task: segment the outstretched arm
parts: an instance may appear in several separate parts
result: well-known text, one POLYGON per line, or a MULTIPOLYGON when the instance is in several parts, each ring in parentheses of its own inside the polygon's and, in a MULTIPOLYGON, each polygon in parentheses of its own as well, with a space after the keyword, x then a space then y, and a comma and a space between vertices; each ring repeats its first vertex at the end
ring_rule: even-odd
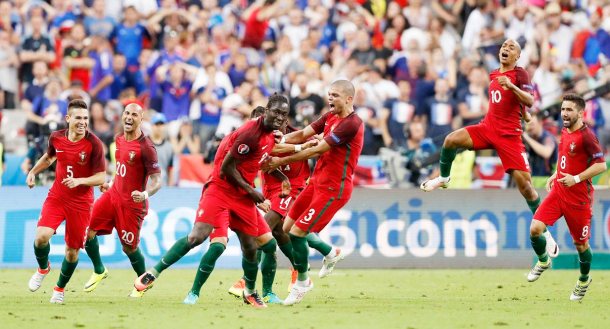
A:
POLYGON ((277 168, 291 163, 300 161, 308 159, 319 156, 332 148, 325 140, 321 140, 316 146, 292 155, 284 157, 271 157, 262 163, 261 169, 268 172, 277 168))
POLYGON ((57 157, 52 157, 45 153, 36 163, 33 168, 29 171, 26 179, 26 183, 30 189, 35 186, 35 179, 36 175, 43 171, 53 164, 57 157))

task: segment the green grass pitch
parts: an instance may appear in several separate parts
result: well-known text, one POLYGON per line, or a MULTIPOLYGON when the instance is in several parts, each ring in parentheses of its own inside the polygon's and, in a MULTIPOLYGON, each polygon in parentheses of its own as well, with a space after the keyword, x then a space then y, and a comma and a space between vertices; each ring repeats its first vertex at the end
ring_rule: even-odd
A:
MULTIPOLYGON (((90 273, 89 269, 77 270, 67 288, 64 305, 51 305, 48 300, 59 271, 55 267, 38 292, 30 293, 26 286, 32 270, 0 269, 0 328, 161 328, 165 329, 196 328, 419 328, 610 328, 610 271, 594 271, 591 289, 582 302, 571 302, 569 296, 577 278, 577 270, 558 270, 546 272, 537 283, 527 283, 525 277, 527 269, 517 270, 351 270, 339 268, 330 276, 324 279, 313 276, 315 286, 302 303, 291 307, 271 305, 266 310, 255 310, 229 295, 226 290, 242 273, 237 270, 216 270, 204 287, 198 305, 190 306, 181 303, 191 285, 196 269, 170 269, 161 276, 153 288, 141 300, 127 298, 135 275, 131 270, 110 270, 110 276, 92 293, 83 292, 82 287, 90 273)), ((285 268, 277 272, 275 290, 281 298, 285 297, 289 273, 285 268)))

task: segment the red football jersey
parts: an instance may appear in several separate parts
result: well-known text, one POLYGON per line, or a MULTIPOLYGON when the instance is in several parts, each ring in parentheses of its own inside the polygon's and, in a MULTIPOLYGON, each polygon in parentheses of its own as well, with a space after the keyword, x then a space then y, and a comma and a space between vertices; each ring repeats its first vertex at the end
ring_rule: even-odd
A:
MULTIPOLYGON (((311 173, 309 167, 308 160, 296 162, 277 168, 285 174, 290 182, 292 191, 297 191, 304 188, 311 173)), ((276 193, 276 191, 281 190, 281 186, 282 182, 269 173, 263 173, 263 194, 267 197, 269 197, 270 193, 276 193)), ((279 157, 291 155, 292 154, 278 154, 279 157)), ((295 131, 296 129, 289 127, 289 132, 295 131)))
POLYGON ((103 150, 103 145, 99 138, 87 130, 85 137, 77 142, 73 142, 68 139, 68 129, 64 129, 52 133, 49 139, 47 153, 51 157, 56 157, 56 178, 49 192, 49 196, 53 196, 59 198, 69 205, 81 210, 90 210, 94 200, 93 187, 81 185, 71 189, 62 184, 62 180, 68 177, 73 177, 77 178, 88 177, 100 172, 105 172, 106 166, 103 150))
POLYGON ((246 194, 246 191, 232 184, 221 172, 221 168, 226 154, 230 152, 232 156, 238 160, 237 169, 240 174, 245 181, 252 186, 254 186, 254 181, 258 173, 262 159, 269 155, 275 145, 274 135, 272 130, 266 131, 263 125, 263 116, 255 120, 250 120, 235 131, 224 138, 217 151, 214 162, 214 169, 211 177, 210 182, 223 187, 230 193, 246 194))
POLYGON ((572 175, 578 175, 594 163, 601 162, 605 162, 603 152, 595 135, 585 124, 582 128, 571 133, 565 128, 562 129, 561 139, 559 145, 558 153, 557 176, 553 186, 566 203, 577 205, 591 205, 593 198, 593 188, 591 180, 583 181, 571 187, 567 187, 562 184, 557 182, 557 179, 564 177, 559 173, 562 172, 572 175))
POLYGON ((512 91, 504 89, 496 79, 500 76, 507 76, 513 84, 522 90, 533 94, 533 89, 531 85, 527 71, 520 67, 516 67, 512 70, 502 73, 498 70, 495 70, 490 73, 490 83, 488 95, 489 99, 489 110, 482 122, 495 129, 501 135, 522 135, 521 120, 521 113, 523 106, 519 101, 517 97, 512 91))
MULTIPOLYGON (((134 208, 142 208, 142 203, 134 203, 131 193, 134 191, 145 191, 148 178, 151 174, 160 173, 160 168, 158 163, 156 150, 152 141, 147 137, 142 134, 138 139, 131 141, 126 140, 124 134, 120 134, 115 138, 116 148, 115 152, 116 166, 114 181, 112 186, 109 192, 114 193, 119 196, 124 203, 134 208)), ((148 203, 143 203, 147 207, 148 203)))
POLYGON ((327 112, 317 120, 310 125, 317 134, 323 133, 324 140, 333 148, 321 155, 317 162, 312 178, 316 186, 333 191, 338 193, 337 198, 347 197, 351 196, 351 192, 353 185, 352 181, 354 170, 357 164, 363 145, 364 125, 360 117, 353 112, 345 118, 341 118, 334 114, 327 112))

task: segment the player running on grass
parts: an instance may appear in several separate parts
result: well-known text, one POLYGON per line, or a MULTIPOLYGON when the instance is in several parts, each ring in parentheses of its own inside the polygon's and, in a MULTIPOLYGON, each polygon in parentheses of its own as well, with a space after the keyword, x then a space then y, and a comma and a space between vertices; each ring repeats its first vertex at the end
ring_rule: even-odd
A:
MULTIPOLYGON (((93 264, 94 272, 84 286, 84 291, 89 292, 93 291, 102 280, 107 277, 108 273, 101 260, 97 235, 109 235, 115 228, 121 242, 123 251, 129 259, 134 270, 138 276, 142 275, 146 270, 144 257, 138 247, 141 227, 148 210, 148 198, 156 193, 161 188, 161 177, 156 150, 151 140, 143 134, 140 128, 143 116, 143 109, 139 104, 131 103, 126 106, 122 115, 123 133, 115 137, 116 149, 115 153, 116 165, 114 180, 111 184, 105 183, 99 188, 104 194, 94 203, 91 222, 87 236, 88 240, 85 249, 93 264), (150 177, 150 183, 147 188, 147 182, 150 177)), ((135 289, 131 292, 130 297, 141 297, 143 293, 135 289)))
MULTIPOLYGON (((282 181, 269 173, 263 173, 263 194, 270 202, 270 209, 266 213, 264 218, 271 229, 281 251, 289 260, 293 267, 288 292, 296 281, 298 273, 294 268, 293 250, 290 238, 283 230, 281 223, 298 195, 305 187, 310 174, 309 166, 307 160, 303 160, 278 168, 289 178, 291 187, 290 195, 281 198, 282 181)), ((261 273, 263 277, 263 299, 266 303, 279 304, 283 302, 272 290, 277 263, 275 259, 271 259, 270 255, 262 253, 261 273), (272 271, 267 269, 272 266, 272 271)), ((277 144, 273 152, 285 156, 299 152, 318 144, 318 139, 313 139, 303 144, 277 144)), ((312 233, 307 236, 309 246, 317 250, 325 256, 330 254, 334 255, 338 252, 333 247, 321 241, 317 235, 312 233)), ((237 297, 241 297, 245 282, 242 278, 229 289, 229 293, 237 297)), ((255 108, 250 117, 255 118, 263 114, 264 109, 255 108)), ((287 121, 281 130, 283 134, 297 130, 288 126, 287 121)), ((332 267, 320 273, 323 278, 332 271, 332 267)), ((343 258, 338 256, 337 261, 343 258)), ((326 263, 327 267, 331 263, 326 263)))
POLYGON ((592 280, 589 275, 592 258, 591 250, 588 242, 590 235, 592 213, 593 187, 590 179, 606 170, 606 163, 604 159, 603 152, 595 135, 582 120, 585 104, 584 98, 575 94, 568 94, 563 97, 561 108, 561 115, 563 122, 563 126, 559 148, 557 170, 547 181, 547 191, 550 192, 536 212, 530 227, 530 237, 533 249, 538 257, 538 261, 527 276, 527 280, 531 282, 536 281, 544 271, 551 267, 551 261, 546 250, 546 242, 543 233, 547 225, 553 225, 560 217, 564 217, 579 255, 580 271, 580 276, 570 297, 571 300, 582 300, 592 280))
MULTIPOLYGON (((213 269, 216 261, 226 247, 229 227, 236 233, 240 241, 243 254, 242 264, 246 286, 242 296, 244 302, 256 308, 264 308, 266 305, 255 290, 255 286, 258 269, 256 254, 258 246, 255 238, 268 234, 268 242, 260 248, 275 252, 277 244, 271 235, 270 230, 255 205, 265 203, 265 197, 254 188, 253 182, 258 172, 260 163, 271 151, 275 144, 273 131, 280 128, 288 115, 288 101, 285 97, 275 94, 269 98, 265 115, 257 120, 251 120, 225 138, 221 144, 223 150, 216 154, 214 170, 211 178, 204 188, 196 215, 195 223, 189 236, 179 239, 154 267, 135 280, 135 288, 140 291, 147 289, 163 271, 181 258, 192 249, 210 237, 210 247, 202 258, 194 283, 184 302, 191 305, 197 301, 200 287, 206 281, 213 269)), ((284 175, 287 185, 287 194, 289 189, 288 179, 284 175)), ((284 176, 278 171, 278 175, 284 176)))
MULTIPOLYGON (((422 183, 420 187, 424 191, 428 192, 438 188, 446 188, 450 180, 451 165, 456 156, 458 147, 473 150, 490 149, 496 150, 504 168, 516 183, 520 192, 525 199, 531 211, 535 213, 540 203, 540 198, 531 181, 530 169, 524 145, 522 141, 521 116, 527 121, 532 117, 526 109, 534 103, 532 89, 527 71, 516 65, 522 49, 516 41, 509 39, 503 43, 499 53, 500 68, 490 73, 489 100, 489 110, 485 117, 480 123, 462 128, 451 133, 445 138, 440 155, 440 176, 422 183)), ((557 245, 549 232, 545 230, 544 235, 547 241, 547 249, 551 257, 557 257, 559 250, 557 245)))
MULTIPOLYGON (((348 80, 339 80, 332 83, 328 93, 329 111, 313 123, 301 130, 285 135, 281 140, 291 144, 302 143, 314 135, 323 133, 324 138, 318 145, 298 153, 284 157, 272 157, 263 163, 262 169, 268 171, 283 167, 292 163, 319 156, 314 172, 307 187, 302 191, 289 211, 284 223, 284 229, 289 232, 293 247, 294 265, 298 272, 298 278, 284 302, 285 306, 300 302, 306 293, 312 289, 313 285, 308 275, 308 257, 309 251, 306 238, 309 233, 319 233, 330 221, 336 212, 348 202, 353 189, 352 176, 362 148, 364 127, 362 120, 356 115, 353 108, 354 86, 348 80)), ((326 268, 332 270, 334 264, 344 256, 338 249, 333 256, 329 255, 324 258, 326 263, 322 270, 326 268)))
POLYGON ((87 230, 90 220, 94 196, 92 187, 104 184, 106 167, 102 142, 92 133, 88 131, 89 113, 86 103, 81 100, 74 100, 69 103, 66 118, 69 128, 53 132, 50 137, 47 150, 27 175, 26 183, 30 188, 34 187, 36 175, 50 166, 56 161, 56 178, 43 205, 37 228, 34 244, 34 250, 39 267, 29 281, 29 290, 34 291, 39 289, 43 280, 50 271, 50 263, 48 259, 50 248, 49 241, 61 223, 66 220, 65 234, 66 250, 59 277, 50 300, 51 303, 64 303, 64 289, 77 266, 79 249, 84 247, 87 230))

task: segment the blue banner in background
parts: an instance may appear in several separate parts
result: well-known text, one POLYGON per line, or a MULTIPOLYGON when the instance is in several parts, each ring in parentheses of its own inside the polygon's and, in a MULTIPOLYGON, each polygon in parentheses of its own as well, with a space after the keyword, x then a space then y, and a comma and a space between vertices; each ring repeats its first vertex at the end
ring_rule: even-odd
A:
MULTIPOLYGON (((321 238, 342 248, 349 256, 341 266, 364 268, 528 268, 534 256, 529 241, 529 227, 532 215, 517 190, 449 190, 424 193, 417 190, 386 190, 356 189, 349 203, 337 213, 329 226, 320 234, 321 238)), ((0 268, 31 268, 36 266, 32 245, 41 208, 48 190, 39 186, 31 190, 24 187, 1 187, 0 192, 0 268)), ((200 189, 164 188, 150 199, 150 209, 142 228, 140 246, 150 266, 157 261, 176 241, 190 232, 201 193, 200 189)), ((596 191, 590 241, 594 254, 608 254, 610 239, 610 190, 596 191)), ((100 251, 105 264, 112 268, 131 268, 128 259, 122 252, 118 236, 114 234, 100 237, 100 251)), ((236 236, 231 232, 229 246, 216 265, 221 268, 239 268, 241 264, 241 253, 236 236)), ((563 255, 575 255, 572 240, 564 221, 560 219, 550 230, 559 244, 563 255)), ((51 241, 51 262, 58 264, 64 258, 63 224, 51 241)), ((207 242, 192 251, 174 266, 181 267, 197 267, 202 254, 207 248, 207 242)), ((79 266, 91 267, 90 262, 83 250, 79 266)), ((320 256, 312 251, 312 257, 319 260, 320 256)))

